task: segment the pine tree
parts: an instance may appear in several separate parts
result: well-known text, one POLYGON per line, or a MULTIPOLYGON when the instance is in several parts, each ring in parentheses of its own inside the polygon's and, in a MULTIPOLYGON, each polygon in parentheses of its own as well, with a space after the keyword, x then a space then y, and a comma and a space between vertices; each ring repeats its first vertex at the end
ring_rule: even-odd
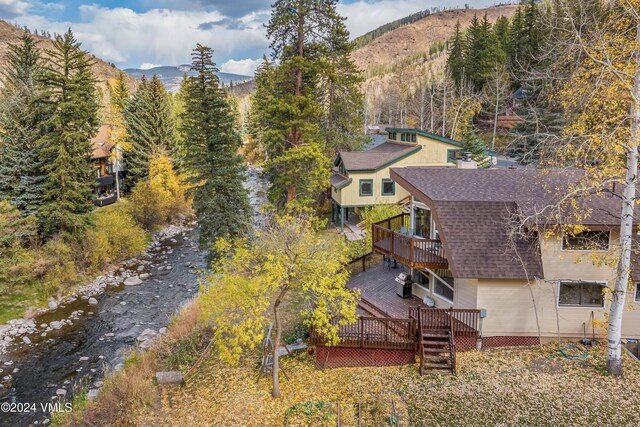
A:
POLYGON ((35 39, 26 33, 21 36, 19 45, 9 45, 8 61, 3 81, 4 88, 0 100, 0 155, 0 199, 7 199, 26 216, 38 213, 44 198, 46 176, 43 170, 43 161, 40 148, 37 142, 44 130, 45 112, 40 98, 42 89, 39 79, 42 72, 42 59, 35 39))
POLYGON ((91 160, 92 145, 90 140, 97 130, 99 122, 98 116, 99 106, 96 88, 96 81, 91 72, 91 65, 86 52, 82 51, 70 29, 62 36, 58 35, 53 42, 53 48, 46 51, 48 62, 44 69, 42 83, 44 87, 43 100, 50 114, 46 123, 48 132, 41 137, 39 141, 43 155, 47 160, 44 166, 47 177, 45 199, 40 211, 44 224, 44 230, 48 233, 64 232, 77 237, 82 235, 90 221, 89 214, 93 210, 92 195, 94 181, 93 166, 91 160))
POLYGON ((447 66, 451 76, 457 85, 461 85, 465 72, 465 60, 464 55, 466 50, 465 47, 465 41, 461 29, 460 21, 458 20, 455 26, 455 32, 450 42, 449 55, 447 62, 447 66))
POLYGON ((243 186, 244 178, 244 162, 238 151, 242 144, 238 127, 224 92, 219 86, 218 71, 212 59, 213 49, 198 44, 192 54, 193 61, 192 70, 199 74, 188 78, 183 82, 184 110, 181 116, 181 130, 185 144, 185 156, 183 160, 183 166, 187 174, 193 201, 193 206, 198 217, 200 228, 200 243, 203 248, 210 248, 213 240, 225 236, 235 236, 245 231, 251 212, 247 191, 243 186))
POLYGON ((478 166, 485 168, 490 166, 490 158, 487 154, 487 148, 485 143, 480 139, 472 128, 464 135, 462 139, 463 145, 464 143, 463 151, 471 154, 471 158, 478 163, 478 166))
POLYGON ((150 159, 157 155, 169 154, 175 142, 175 127, 169 97, 164 87, 155 74, 150 82, 143 78, 135 96, 127 105, 125 112, 125 119, 128 132, 131 137, 132 145, 131 151, 125 158, 129 175, 129 182, 133 185, 141 179, 148 177, 150 159))
POLYGON ((118 74, 118 77, 112 85, 110 85, 110 99, 111 105, 118 109, 119 111, 124 112, 126 106, 131 97, 131 93, 126 83, 125 76, 124 72, 120 71, 118 74))
POLYGON ((468 80, 473 86, 475 90, 481 91, 490 76, 492 71, 496 66, 505 63, 505 54, 494 32, 486 14, 481 22, 475 15, 467 34, 467 41, 465 57, 465 64, 466 76, 468 80))

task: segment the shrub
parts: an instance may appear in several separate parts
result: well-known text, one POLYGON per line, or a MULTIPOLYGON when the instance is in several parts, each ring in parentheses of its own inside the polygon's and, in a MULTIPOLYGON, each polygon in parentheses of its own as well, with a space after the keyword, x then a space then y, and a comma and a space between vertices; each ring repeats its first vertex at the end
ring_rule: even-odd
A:
POLYGON ((185 196, 185 188, 181 184, 180 177, 175 173, 169 157, 159 154, 150 161, 149 179, 138 182, 130 198, 132 215, 135 220, 147 230, 151 230, 180 217, 191 214, 189 203, 185 196))
POLYGON ((365 252, 370 252, 372 249, 372 241, 371 232, 372 224, 400 214, 402 213, 402 209, 399 205, 393 204, 387 204, 385 205, 376 205, 364 208, 360 215, 363 220, 365 229, 367 233, 366 236, 365 252))
POLYGON ((95 211, 95 226, 89 232, 84 244, 87 257, 87 262, 90 268, 95 271, 102 268, 108 263, 120 261, 133 257, 144 250, 147 242, 147 236, 144 230, 134 219, 129 209, 129 203, 123 202, 95 211))
POLYGON ((16 286, 25 285, 31 282, 32 278, 30 266, 33 260, 33 254, 28 248, 34 246, 37 235, 37 219, 33 216, 24 217, 15 207, 5 200, 0 202, 0 295, 8 294, 16 286))

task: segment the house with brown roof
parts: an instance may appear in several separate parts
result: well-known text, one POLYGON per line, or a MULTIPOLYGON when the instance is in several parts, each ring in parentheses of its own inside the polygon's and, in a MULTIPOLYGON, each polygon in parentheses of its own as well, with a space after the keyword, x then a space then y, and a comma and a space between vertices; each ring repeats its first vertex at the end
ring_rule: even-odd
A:
POLYGON ((96 136, 91 140, 92 146, 92 154, 91 159, 95 168, 95 183, 94 187, 95 201, 96 206, 100 207, 108 205, 116 202, 118 197, 118 191, 124 189, 124 172, 122 166, 122 160, 117 158, 115 152, 117 148, 114 144, 110 142, 108 125, 100 127, 96 136))
POLYGON ((343 151, 339 152, 334 162, 332 176, 330 180, 331 187, 332 221, 343 229, 346 221, 359 222, 357 215, 362 208, 375 205, 399 203, 410 195, 404 188, 397 187, 390 176, 390 167, 419 166, 431 166, 452 167, 460 156, 460 151, 463 146, 460 142, 433 134, 414 129, 386 128, 387 138, 385 142, 367 150, 355 152, 343 151))
MULTIPOLYGON (((616 274, 614 262, 608 262, 619 236, 621 203, 616 188, 563 207, 562 214, 548 208, 557 204, 562 194, 578 177, 579 171, 542 171, 534 169, 471 169, 406 167, 390 169, 390 177, 412 196, 412 212, 374 225, 372 233, 374 251, 400 263, 411 278, 411 295, 435 308, 479 310, 482 318, 479 335, 485 344, 533 344, 541 340, 599 338, 608 313, 609 297, 616 274), (561 226, 580 224, 579 231, 563 234, 561 226), (513 223, 524 224, 515 234, 513 223)), ((640 339, 640 269, 636 262, 632 274, 635 281, 623 325, 623 338, 640 339)))

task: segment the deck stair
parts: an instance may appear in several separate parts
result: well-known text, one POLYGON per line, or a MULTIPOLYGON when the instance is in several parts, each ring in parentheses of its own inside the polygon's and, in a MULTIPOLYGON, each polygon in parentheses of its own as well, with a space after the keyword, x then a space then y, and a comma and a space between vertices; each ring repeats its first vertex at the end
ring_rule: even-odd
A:
POLYGON ((446 329, 421 329, 420 332, 420 371, 421 375, 427 374, 448 375, 455 375, 455 347, 453 338, 450 330, 446 329))

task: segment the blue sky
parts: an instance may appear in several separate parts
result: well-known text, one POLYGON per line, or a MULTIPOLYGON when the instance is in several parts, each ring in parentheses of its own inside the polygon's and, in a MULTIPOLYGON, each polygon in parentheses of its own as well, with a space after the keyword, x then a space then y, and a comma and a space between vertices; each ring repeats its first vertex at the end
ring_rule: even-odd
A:
MULTIPOLYGON (((113 62, 121 68, 134 67, 150 67, 154 65, 176 65, 189 62, 191 48, 197 43, 208 45, 216 51, 214 58, 223 71, 251 75, 263 55, 268 53, 268 42, 265 37, 264 23, 268 22, 271 0, 67 0, 54 1, 40 0, 0 0, 0 18, 36 29, 60 33, 71 27, 85 49, 108 61, 113 62)), ((456 0, 346 0, 338 4, 338 11, 347 18, 347 24, 352 36, 358 36, 376 27, 414 12, 437 6, 464 6, 464 1, 456 0)), ((475 8, 494 4, 497 0, 467 0, 475 8)))

